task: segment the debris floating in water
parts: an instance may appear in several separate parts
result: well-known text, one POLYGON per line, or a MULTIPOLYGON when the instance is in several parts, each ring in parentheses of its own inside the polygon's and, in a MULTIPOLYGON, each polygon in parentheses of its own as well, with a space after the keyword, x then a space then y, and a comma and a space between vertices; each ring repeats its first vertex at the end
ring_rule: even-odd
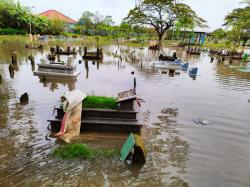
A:
POLYGON ((208 125, 212 123, 210 121, 199 118, 198 118, 193 120, 195 122, 193 123, 204 125, 208 125))

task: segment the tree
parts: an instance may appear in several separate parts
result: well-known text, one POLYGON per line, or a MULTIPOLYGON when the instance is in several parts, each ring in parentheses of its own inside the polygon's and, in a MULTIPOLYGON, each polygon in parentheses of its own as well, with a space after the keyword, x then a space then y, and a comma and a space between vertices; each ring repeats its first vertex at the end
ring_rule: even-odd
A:
POLYGON ((233 29, 238 31, 237 36, 238 34, 243 42, 243 46, 245 46, 246 42, 250 39, 250 2, 249 0, 245 0, 247 1, 243 1, 248 4, 247 5, 245 8, 239 8, 235 9, 225 17, 224 22, 224 26, 226 26, 229 30, 233 30, 233 29))
POLYGON ((132 36, 133 30, 132 26, 128 23, 124 22, 122 22, 119 27, 119 30, 122 34, 123 32, 122 37, 125 37, 123 38, 128 39, 132 36))
POLYGON ((88 11, 87 11, 83 12, 83 13, 77 24, 78 25, 83 25, 88 29, 92 28, 94 24, 93 20, 94 16, 94 14, 88 11))
POLYGON ((52 20, 51 21, 50 28, 49 32, 53 35, 58 35, 64 31, 65 23, 63 21, 56 19, 52 20))
POLYGON ((105 35, 107 27, 114 25, 114 21, 113 21, 111 16, 106 16, 102 15, 98 12, 94 13, 87 11, 85 11, 82 15, 75 27, 75 31, 82 33, 84 28, 84 34, 91 35, 95 34, 96 35, 105 35), (101 29, 106 29, 104 30, 101 29))
POLYGON ((233 47, 233 52, 235 51, 236 47, 238 47, 240 45, 241 37, 238 33, 240 32, 240 29, 236 27, 233 28, 233 29, 227 32, 227 35, 228 43, 232 45, 233 47))
POLYGON ((214 41, 216 43, 217 43, 221 40, 225 39, 227 35, 226 31, 221 28, 215 30, 211 33, 210 34, 210 35, 214 41))
POLYGON ((13 0, 0 0, 0 27, 3 28, 7 28, 14 29, 22 31, 26 31, 29 32, 30 22, 31 24, 33 33, 42 34, 54 34, 52 33, 60 34, 64 29, 64 22, 63 24, 58 22, 58 21, 49 20, 48 18, 40 16, 33 15, 28 9, 22 6, 19 2, 19 0, 16 4, 13 0))
POLYGON ((128 16, 124 19, 128 22, 135 25, 148 25, 154 28, 158 36, 159 43, 161 46, 161 41, 166 31, 174 25, 177 21, 181 21, 181 22, 185 21, 185 18, 189 18, 189 24, 191 21, 192 25, 198 24, 200 26, 204 26, 205 22, 202 18, 198 17, 194 11, 187 5, 182 3, 176 3, 172 0, 142 0, 142 2, 137 6, 134 9, 130 10, 128 16))

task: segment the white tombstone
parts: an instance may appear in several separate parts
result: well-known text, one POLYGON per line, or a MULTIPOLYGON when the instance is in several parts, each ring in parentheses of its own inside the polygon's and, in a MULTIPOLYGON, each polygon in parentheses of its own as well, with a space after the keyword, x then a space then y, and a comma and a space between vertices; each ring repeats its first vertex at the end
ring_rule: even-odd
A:
POLYGON ((73 64, 74 60, 72 55, 70 55, 67 60, 67 66, 73 66, 73 64))

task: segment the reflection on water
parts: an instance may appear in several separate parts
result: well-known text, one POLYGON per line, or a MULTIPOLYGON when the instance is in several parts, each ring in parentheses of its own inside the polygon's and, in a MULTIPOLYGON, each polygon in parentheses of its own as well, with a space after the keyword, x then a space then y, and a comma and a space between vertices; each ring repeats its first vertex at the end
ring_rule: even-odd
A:
POLYGON ((159 180, 161 180, 164 185, 170 184, 170 186, 188 186, 187 182, 185 182, 186 174, 186 163, 188 154, 189 146, 187 142, 182 139, 181 135, 178 130, 181 126, 177 121, 176 118, 178 114, 178 109, 172 108, 165 108, 161 110, 161 114, 158 117, 158 122, 154 124, 155 128, 148 128, 145 133, 147 138, 151 139, 151 143, 146 145, 150 146, 146 148, 151 151, 149 154, 153 161, 152 166, 150 166, 151 169, 158 170, 158 174, 159 180))
MULTIPOLYGON (((76 55, 74 61, 81 73, 76 80, 50 77, 39 77, 33 76, 34 68, 27 59, 28 55, 33 55, 36 64, 49 53, 50 47, 58 44, 63 47, 70 46, 88 46, 91 50, 95 48, 93 44, 75 40, 77 41, 49 41, 44 44, 44 51, 25 49, 22 41, 0 42, 0 72, 4 82, 0 86, 0 130, 0 158, 2 159, 0 173, 0 186, 9 186, 41 185, 90 186, 169 186, 173 187, 186 186, 249 186, 250 127, 250 106, 248 102, 250 87, 250 75, 227 67, 222 64, 210 63, 210 58, 207 53, 203 53, 199 56, 187 55, 185 51, 180 48, 167 48, 162 51, 165 55, 171 55, 175 50, 183 62, 188 62, 190 68, 199 67, 198 74, 195 80, 189 77, 188 72, 180 71, 180 75, 170 76, 162 74, 163 70, 151 67, 150 62, 157 59, 160 52, 123 46, 118 47, 112 45, 102 46, 105 53, 103 61, 82 61, 81 55, 76 55), (52 139, 48 142, 45 138, 47 132, 47 119, 53 118, 52 109, 58 105, 58 101, 62 93, 69 90, 79 89, 88 94, 115 96, 119 92, 133 88, 134 75, 137 79, 137 94, 146 101, 139 110, 139 119, 144 125, 142 133, 148 153, 146 165, 133 166, 125 164, 118 159, 105 158, 85 161, 81 160, 67 161, 59 160, 51 157, 51 152, 59 143, 52 139), (8 69, 13 51, 17 51, 19 71, 15 71, 13 79, 10 78, 8 69), (193 120, 200 117, 209 120, 212 124, 205 126, 194 125, 193 120), (19 96, 26 92, 29 96, 29 104, 24 106, 19 104, 19 96), (131 75, 132 70, 136 74, 131 75)), ((86 143, 94 147, 121 147, 127 136, 123 134, 84 133, 74 141, 86 143)), ((68 56, 59 56, 60 60, 66 62, 68 56)))
POLYGON ((61 77, 45 76, 47 77, 43 76, 39 76, 39 82, 42 83, 43 87, 50 87, 48 88, 52 91, 54 91, 54 90, 59 88, 58 85, 58 84, 62 84, 63 86, 67 85, 69 91, 75 90, 76 89, 75 86, 76 80, 77 82, 76 78, 66 77, 61 77))
POLYGON ((219 81, 222 85, 224 88, 240 90, 248 90, 249 92, 250 82, 245 80, 250 80, 250 73, 246 73, 238 71, 237 68, 229 68, 228 66, 224 66, 222 63, 222 65, 218 65, 216 71, 217 77, 217 81, 219 81))

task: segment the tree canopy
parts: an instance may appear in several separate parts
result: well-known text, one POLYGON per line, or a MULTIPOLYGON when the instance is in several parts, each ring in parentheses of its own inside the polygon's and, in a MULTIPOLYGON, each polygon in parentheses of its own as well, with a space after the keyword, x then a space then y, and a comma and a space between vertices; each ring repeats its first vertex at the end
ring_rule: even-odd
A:
POLYGON ((210 35, 215 42, 216 43, 218 43, 218 41, 225 39, 227 35, 227 32, 221 28, 217 29, 210 33, 210 35))
POLYGON ((245 0, 244 3, 248 5, 247 6, 243 8, 239 8, 235 9, 225 17, 224 22, 224 26, 226 26, 229 30, 234 32, 238 30, 237 35, 239 35, 241 40, 243 41, 243 47, 250 38, 250 2, 249 0, 245 0))
POLYGON ((154 28, 157 34, 159 39, 159 43, 160 43, 166 31, 170 28, 176 24, 176 22, 180 22, 182 25, 186 23, 192 29, 194 25, 205 26, 206 21, 199 17, 191 8, 191 7, 183 3, 177 3, 172 0, 142 0, 134 9, 130 10, 128 16, 124 19, 129 23, 135 25, 146 25, 150 26, 154 28))
POLYGON ((0 3, 0 27, 3 28, 10 28, 24 31, 29 32, 30 23, 32 28, 32 33, 47 34, 60 34, 64 29, 64 23, 58 20, 49 20, 48 18, 40 16, 33 15, 30 10, 26 7, 21 6, 19 2, 16 3, 12 0, 1 0, 0 3))
POLYGON ((112 26, 114 25, 114 21, 113 21, 111 16, 107 15, 108 16, 101 15, 98 11, 95 13, 89 12, 91 11, 84 11, 77 24, 76 25, 76 30, 80 33, 85 32, 83 33, 88 35, 95 34, 99 35, 98 34, 102 35, 102 29, 107 29, 107 27, 112 26))

